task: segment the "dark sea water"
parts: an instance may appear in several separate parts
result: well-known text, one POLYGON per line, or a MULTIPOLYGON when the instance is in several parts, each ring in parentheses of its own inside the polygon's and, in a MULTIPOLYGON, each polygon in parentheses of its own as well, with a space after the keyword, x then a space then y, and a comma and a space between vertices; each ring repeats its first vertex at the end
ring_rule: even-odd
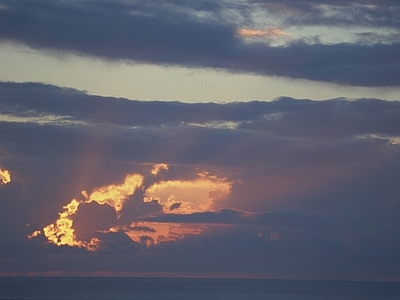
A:
POLYGON ((26 277, 0 278, 0 299, 111 299, 116 300, 120 299, 153 300, 190 300, 194 299, 211 300, 255 300, 259 299, 276 300, 362 300, 383 300, 400 299, 400 283, 337 282, 321 281, 252 280, 248 279, 188 279, 132 278, 61 278, 57 277, 49 278, 26 277))

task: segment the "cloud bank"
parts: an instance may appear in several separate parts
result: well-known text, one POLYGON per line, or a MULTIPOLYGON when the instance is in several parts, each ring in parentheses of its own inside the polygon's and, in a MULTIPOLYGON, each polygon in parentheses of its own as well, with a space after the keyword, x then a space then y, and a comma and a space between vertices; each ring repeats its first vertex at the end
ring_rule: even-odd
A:
POLYGON ((333 99, 318 101, 303 99, 279 98, 271 102, 189 103, 154 101, 146 102, 90 95, 80 91, 35 83, 0 83, 1 138, 0 167, 12 173, 12 181, 0 186, 0 266, 4 274, 23 274, 28 271, 51 272, 58 270, 65 272, 162 272, 166 274, 249 274, 254 277, 326 279, 398 280, 400 240, 399 229, 400 103, 373 99, 333 99), (71 231, 74 239, 65 241, 71 231))
POLYGON ((98 57, 103 59, 166 65, 175 65, 188 67, 221 69, 230 72, 244 72, 272 76, 280 76, 356 86, 400 86, 400 68, 400 37, 398 33, 400 7, 397 1, 318 1, 314 0, 298 1, 108 1, 75 1, 71 2, 42 0, 32 1, 19 0, 15 1, 1 0, 0 5, 0 41, 22 43, 32 48, 57 53, 70 53, 98 57), (302 32, 310 32, 305 36, 302 32))

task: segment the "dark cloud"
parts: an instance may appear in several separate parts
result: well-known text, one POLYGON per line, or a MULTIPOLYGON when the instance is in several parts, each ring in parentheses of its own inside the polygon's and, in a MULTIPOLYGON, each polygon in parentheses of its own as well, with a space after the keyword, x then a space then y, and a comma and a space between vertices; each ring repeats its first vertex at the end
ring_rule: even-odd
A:
POLYGON ((170 206, 170 211, 174 211, 172 210, 179 208, 181 205, 181 203, 175 203, 170 206))
POLYGON ((189 252, 195 253, 204 257, 212 257, 216 259, 222 259, 239 254, 258 254, 270 252, 274 252, 278 249, 276 243, 262 237, 260 238, 259 232, 253 228, 239 227, 234 228, 216 227, 211 229, 203 235, 194 235, 177 242, 178 247, 182 250, 189 252))
POLYGON ((81 204, 77 214, 72 216, 73 224, 73 228, 75 232, 77 240, 81 241, 85 241, 89 242, 97 231, 103 231, 107 230, 111 227, 114 227, 117 223, 117 216, 115 210, 111 207, 107 205, 100 205, 96 203, 91 203, 87 204, 83 203, 85 204, 81 204))
POLYGON ((123 232, 119 231, 120 232, 99 233, 95 236, 100 239, 101 243, 100 243, 98 251, 101 253, 114 253, 112 254, 121 253, 131 253, 136 251, 140 249, 140 245, 132 240, 123 232))
MULTIPOLYGON (((278 24, 272 24, 268 27, 279 27, 293 25, 364 26, 367 32, 372 28, 387 27, 397 31, 399 24, 399 6, 394 1, 390 7, 387 3, 372 6, 361 6, 356 4, 371 4, 367 2, 339 2, 321 1, 286 2, 266 1, 258 4, 244 3, 204 1, 134 1, 130 2, 114 1, 89 1, 67 2, 42 0, 38 1, 11 1, 3 0, 0 12, 0 38, 5 41, 21 42, 33 48, 71 52, 86 55, 112 59, 135 61, 157 64, 168 64, 192 67, 225 69, 234 72, 247 72, 275 76, 280 76, 330 82, 348 85, 371 86, 398 86, 400 75, 398 52, 400 47, 398 42, 384 43, 363 42, 327 44, 309 44, 295 39, 284 46, 275 47, 266 42, 244 42, 237 34, 237 30, 241 27, 252 25, 257 22, 251 19, 251 14, 260 7, 278 5, 286 8, 278 10, 288 21, 278 24), (316 8, 315 4, 336 4, 333 16, 327 17, 320 7, 316 8), (303 11, 292 16, 293 10, 300 7, 303 11)), ((278 14, 275 6, 267 13, 278 14)))
POLYGON ((256 101, 221 104, 211 103, 195 104, 155 101, 146 102, 89 95, 79 91, 40 84, 0 83, 0 118, 0 167, 11 171, 12 182, 0 186, 0 265, 2 270, 95 270, 157 272, 244 272, 263 274, 269 269, 275 277, 285 278, 285 274, 306 274, 304 278, 367 278, 398 278, 400 239, 398 233, 400 161, 399 148, 400 109, 399 102, 374 99, 336 99, 317 101, 280 98, 271 102, 256 101), (77 214, 72 216, 78 238, 87 241, 95 236, 100 242, 96 253, 77 247, 48 245, 42 235, 29 241, 27 235, 54 222, 71 199, 85 200, 82 190, 90 194, 95 188, 124 182, 126 174, 143 174, 143 185, 127 198, 119 215, 109 206, 83 202, 77 214), (177 215, 179 201, 168 214, 156 199, 144 203, 145 189, 157 182, 171 180, 196 180, 203 171, 208 171, 209 178, 216 176, 232 183, 230 194, 224 200, 216 190, 209 195, 215 199, 211 211, 177 215), (183 234, 175 227, 175 240, 154 238, 160 223, 194 229, 183 234), (150 173, 155 163, 167 163, 170 168, 156 174, 150 173), (129 231, 139 237, 136 243, 123 230, 129 231), (115 232, 106 231, 113 226, 115 232), (321 275, 321 270, 330 275, 321 275))
POLYGON ((154 214, 161 213, 163 208, 158 201, 143 202, 144 195, 142 193, 140 198, 137 194, 136 196, 128 198, 121 213, 120 222, 129 222, 134 219, 145 216, 153 215, 154 214))
POLYGON ((243 122, 243 128, 257 128, 275 132, 285 136, 303 136, 308 135, 319 139, 340 137, 343 138, 357 135, 372 134, 379 134, 391 136, 396 136, 399 134, 396 124, 400 106, 398 102, 390 102, 374 99, 361 99, 354 101, 347 99, 336 99, 318 102, 305 100, 300 101, 290 98, 281 98, 269 104, 271 109, 261 119, 248 122, 243 122))
MULTIPOLYGON (((222 122, 220 130, 212 130, 227 133, 223 122, 234 122, 239 128, 257 130, 281 136, 304 136, 321 138, 326 137, 347 137, 366 134, 398 135, 400 126, 398 118, 400 104, 395 101, 385 101, 377 99, 360 99, 354 100, 341 98, 322 101, 300 100, 284 97, 279 98, 271 102, 256 101, 244 103, 236 102, 223 104, 209 103, 196 103, 192 104, 179 102, 147 101, 137 101, 119 98, 94 96, 86 94, 80 91, 35 83, 16 83, 2 82, 0 86, 2 95, 0 105, 3 114, 25 118, 33 124, 2 124, 9 127, 6 131, 17 130, 10 126, 25 126, 35 132, 35 118, 40 118, 40 129, 48 128, 47 132, 37 131, 38 138, 52 140, 52 135, 60 135, 64 131, 77 139, 73 144, 79 151, 87 138, 86 134, 93 134, 92 141, 102 137, 116 135, 117 131, 110 125, 117 125, 124 134, 135 130, 141 131, 151 138, 151 129, 164 125, 171 127, 183 127, 193 125, 217 125, 222 122), (46 127, 49 123, 61 125, 46 127), (98 127, 83 126, 93 124, 98 127)), ((206 132, 208 129, 194 128, 200 131, 206 132)), ((71 138, 65 137, 69 140, 63 147, 70 143, 71 138)), ((24 140, 31 141, 27 135, 24 140)), ((32 131, 26 134, 32 136, 32 131)))
POLYGON ((249 2, 275 14, 283 18, 285 24, 299 26, 309 25, 313 26, 316 25, 340 27, 360 26, 371 27, 375 27, 398 28, 400 20, 399 17, 399 3, 395 0, 384 1, 364 0, 345 1, 327 0, 312 0, 296 1, 288 0, 284 1, 268 0, 255 0, 249 2))
POLYGON ((134 226, 130 228, 130 229, 134 231, 147 232, 155 233, 157 231, 154 229, 149 227, 143 226, 134 226))
POLYGON ((303 228, 317 228, 322 229, 336 226, 334 220, 326 216, 322 216, 314 213, 310 213, 302 211, 293 211, 275 210, 271 212, 253 213, 247 213, 229 209, 224 209, 214 212, 207 212, 188 214, 165 214, 142 219, 143 221, 158 222, 185 223, 202 224, 226 224, 237 225, 239 224, 253 226, 270 226, 274 227, 278 226, 303 228))

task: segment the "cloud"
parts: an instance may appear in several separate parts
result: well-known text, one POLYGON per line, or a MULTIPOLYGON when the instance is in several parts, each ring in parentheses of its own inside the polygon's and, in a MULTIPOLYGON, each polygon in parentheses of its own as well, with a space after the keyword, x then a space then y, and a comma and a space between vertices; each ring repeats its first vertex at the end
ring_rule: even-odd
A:
POLYGON ((225 199, 229 194, 232 183, 223 178, 219 178, 215 176, 208 176, 200 173, 198 178, 194 180, 173 180, 156 182, 146 189, 144 201, 149 202, 156 200, 164 206, 164 211, 166 212, 174 210, 176 212, 184 213, 209 210, 216 201, 225 199))
POLYGON ((97 235, 97 232, 105 231, 117 224, 117 215, 114 209, 107 205, 101 205, 94 202, 87 204, 81 206, 75 215, 72 216, 73 225, 75 232, 77 240, 81 241, 85 241, 89 242, 91 239, 97 235))
POLYGON ((270 102, 263 101, 195 104, 155 101, 145 102, 119 98, 94 96, 75 90, 34 83, 0 83, 1 131, 0 161, 12 175, 12 183, 0 187, 0 266, 2 270, 96 270, 161 272, 246 272, 265 275, 267 269, 280 279, 305 269, 305 278, 321 278, 321 265, 331 278, 346 276, 354 278, 394 278, 399 275, 397 253, 400 248, 399 227, 399 174, 400 102, 375 99, 331 99, 320 101, 302 99, 280 98, 270 102), (38 230, 42 233, 31 239, 27 237, 38 230), (29 266, 21 261, 29 257, 29 266))
POLYGON ((242 28, 237 30, 237 34, 240 36, 245 37, 273 37, 271 38, 278 37, 290 37, 290 34, 287 33, 283 31, 278 28, 272 28, 264 30, 256 29, 250 29, 242 28))
MULTIPOLYGON (((2 123, 12 131, 22 127, 33 128, 39 123, 48 136, 62 134, 68 138, 77 151, 81 151, 87 134, 92 134, 91 143, 104 137, 118 136, 120 132, 132 135, 132 132, 142 132, 143 141, 152 137, 152 129, 159 131, 161 126, 166 127, 165 133, 169 128, 190 130, 205 137, 214 133, 227 134, 226 138, 235 139, 234 128, 257 130, 281 136, 292 136, 296 135, 321 137, 349 137, 357 135, 378 134, 390 136, 398 134, 397 126, 391 126, 399 123, 397 118, 400 107, 399 102, 374 99, 353 99, 340 98, 323 101, 313 101, 281 97, 272 102, 254 101, 245 103, 237 102, 223 104, 211 103, 196 103, 192 104, 177 102, 149 101, 144 102, 119 98, 92 96, 80 91, 35 83, 25 83, 21 84, 4 82, 0 84, 1 91, 4 96, 1 100, 2 116, 23 118, 16 122, 2 123), (111 125, 119 126, 119 131, 111 130, 111 125), (230 123, 236 124, 232 127, 222 125, 230 123), (214 127, 213 122, 221 125, 214 127), (99 129, 90 127, 95 124, 99 129)), ((42 130, 36 134, 40 139, 42 130)))
MULTIPOLYGON (((128 174, 125 179, 123 184, 118 185, 112 184, 100 188, 96 188, 89 195, 86 191, 82 191, 83 196, 87 199, 80 201, 73 199, 65 207, 63 212, 59 213, 59 218, 53 223, 44 227, 42 232, 48 241, 59 246, 64 245, 82 247, 88 250, 93 251, 98 250, 101 241, 95 236, 96 232, 108 231, 110 227, 114 227, 117 223, 116 217, 119 216, 125 201, 134 194, 136 190, 142 186, 143 178, 140 174, 128 174), (101 208, 106 205, 111 208, 101 208)), ((31 238, 38 236, 39 232, 35 231, 27 237, 31 238)))
POLYGON ((2 0, 3 8, 0 12, 0 39, 24 44, 36 49, 59 52, 69 52, 115 60, 124 60, 156 64, 203 68, 223 69, 232 72, 247 72, 270 76, 281 76, 361 86, 399 86, 399 42, 381 39, 385 43, 361 42, 354 38, 358 31, 349 32, 350 41, 332 42, 326 33, 327 43, 305 43, 309 38, 300 36, 275 47, 270 42, 244 41, 237 33, 252 25, 256 25, 250 32, 271 36, 295 36, 284 28, 278 30, 273 28, 296 26, 326 26, 331 29, 355 27, 361 24, 370 32, 379 33, 379 28, 386 27, 396 33, 399 23, 397 3, 391 2, 391 6, 367 2, 296 1, 277 2, 269 1, 236 3, 228 1, 218 4, 202 1, 195 5, 192 1, 179 2, 167 1, 161 5, 156 1, 136 1, 130 2, 116 1, 82 1, 70 3, 58 1, 12 1, 2 0), (285 20, 280 24, 263 24, 268 20, 285 20))
POLYGON ((292 1, 261 0, 263 1, 249 1, 255 5, 282 17, 284 23, 297 26, 312 25, 339 27, 345 28, 353 26, 378 27, 383 26, 389 28, 396 28, 399 24, 398 12, 399 8, 398 4, 395 0, 381 1, 380 2, 365 0, 346 1, 316 0, 292 1))
MULTIPOLYGON (((206 173, 199 173, 193 180, 160 180, 145 186, 144 175, 132 173, 127 175, 122 184, 111 184, 96 188, 90 193, 84 190, 82 192, 83 200, 72 199, 67 205, 63 206, 63 211, 59 213, 57 220, 41 229, 34 231, 27 236, 30 240, 43 234, 49 242, 61 247, 65 245, 83 248, 93 252, 104 248, 103 241, 98 238, 99 233, 105 234, 115 232, 124 232, 131 235, 132 240, 138 240, 139 244, 150 245, 156 242, 155 238, 151 237, 148 233, 156 233, 150 227, 132 225, 145 216, 159 213, 172 211, 182 213, 189 211, 202 211, 210 209, 214 200, 224 199, 229 192, 231 182, 227 182, 222 178, 211 176, 206 173), (127 201, 131 205, 124 206, 127 201), (138 235, 138 231, 146 233, 138 235)), ((159 172, 152 172, 161 166, 168 171, 167 164, 157 164, 149 167, 149 173, 153 176, 157 176, 159 172)), ((164 238, 171 238, 171 228, 168 232, 164 238)), ((157 241, 162 234, 157 233, 157 241)))
POLYGON ((159 164, 155 164, 153 170, 152 168, 151 172, 153 175, 158 175, 158 173, 162 170, 168 170, 168 165, 163 163, 159 164))
POLYGON ((286 210, 275 210, 270 212, 252 213, 229 209, 222 209, 214 212, 203 212, 188 214, 168 214, 158 215, 143 219, 144 221, 153 222, 160 222, 204 224, 223 224, 256 226, 285 227, 308 228, 320 229, 332 227, 336 225, 333 219, 331 219, 327 216, 319 215, 315 213, 309 213, 304 211, 286 210))
POLYGON ((131 228, 134 231, 136 231, 151 232, 153 233, 157 231, 155 229, 144 226, 135 226, 131 228))
MULTIPOLYGON (((102 205, 106 204, 114 208, 117 213, 121 211, 124 203, 127 198, 135 193, 136 189, 140 188, 143 183, 143 176, 139 174, 128 174, 125 179, 123 184, 119 185, 110 185, 95 189, 90 195, 87 195, 87 199, 85 202, 89 203, 94 202, 98 203, 102 205)), ((88 192, 83 192, 86 194, 88 192)))
POLYGON ((10 182, 11 182, 11 175, 9 171, 5 169, 1 169, 0 167, 0 184, 6 184, 10 182))
MULTIPOLYGON (((71 216, 77 213, 80 203, 74 199, 64 207, 64 211, 60 213, 58 218, 55 223, 49 225, 44 228, 43 229, 44 234, 49 241, 57 245, 81 246, 81 241, 77 241, 75 235, 73 227, 72 228, 73 222, 71 219, 71 216)), ((83 242, 82 246, 84 246, 83 242)))
POLYGON ((294 135, 309 135, 319 139, 324 138, 346 137, 369 134, 398 135, 396 127, 391 125, 396 121, 394 116, 398 114, 399 102, 387 102, 376 99, 359 99, 355 101, 340 98, 322 102, 300 101, 290 98, 281 97, 276 103, 271 103, 271 110, 260 119, 252 122, 242 123, 244 128, 258 127, 270 130, 272 123, 274 123, 274 132, 287 136, 294 135), (374 112, 374 107, 380 110, 374 112), (299 128, 299 124, 306 126, 299 128))

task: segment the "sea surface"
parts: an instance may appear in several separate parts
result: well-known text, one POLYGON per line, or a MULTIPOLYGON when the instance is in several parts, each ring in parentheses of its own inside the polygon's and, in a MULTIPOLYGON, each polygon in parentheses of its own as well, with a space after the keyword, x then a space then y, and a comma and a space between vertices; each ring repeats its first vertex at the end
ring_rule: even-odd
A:
POLYGON ((271 300, 386 300, 400 299, 400 283, 339 282, 329 281, 297 281, 275 280, 229 279, 200 279, 142 278, 111 278, 53 277, 49 278, 29 277, 0 277, 0 299, 108 299, 117 300, 121 299, 150 300, 254 300, 262 299, 271 300))

